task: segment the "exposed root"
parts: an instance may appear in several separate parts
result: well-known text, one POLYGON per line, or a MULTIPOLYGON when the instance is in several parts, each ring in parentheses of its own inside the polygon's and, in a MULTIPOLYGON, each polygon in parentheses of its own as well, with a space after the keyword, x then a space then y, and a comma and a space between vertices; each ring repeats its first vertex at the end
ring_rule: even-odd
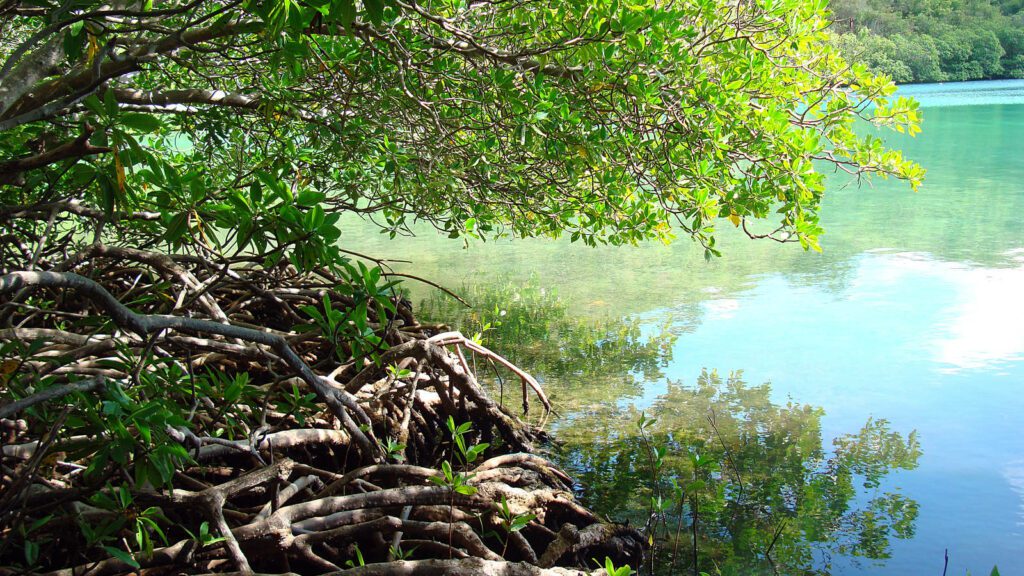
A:
MULTIPOLYGON (((592 573, 578 570, 559 568, 546 569, 521 562, 498 562, 472 558, 462 560, 433 560, 403 561, 374 564, 334 573, 330 576, 423 576, 456 575, 513 576, 585 576, 592 573)), ((597 574, 604 574, 601 569, 597 574)))
POLYGON ((0 294, 19 299, 44 291, 56 297, 57 315, 5 310, 18 323, 0 331, 0 342, 18 343, 25 352, 15 367, 5 362, 0 379, 19 379, 0 406, 3 439, 0 510, 0 566, 13 562, 29 540, 42 547, 36 571, 57 576, 113 576, 141 570, 148 574, 196 573, 407 574, 582 574, 557 567, 588 568, 595 556, 637 565, 642 550, 636 530, 605 524, 575 501, 569 476, 532 451, 539 433, 491 398, 473 373, 466 355, 475 355, 508 370, 521 380, 525 412, 533 395, 547 412, 552 407, 538 381, 501 356, 460 334, 419 325, 399 300, 393 317, 368 310, 371 327, 384 343, 375 361, 351 353, 349 342, 326 338, 321 328, 296 334, 289 328, 303 319, 302 306, 320 306, 326 296, 340 309, 355 306, 351 296, 326 288, 320 279, 107 247, 97 245, 46 272, 12 272, 0 277, 0 294), (123 417, 127 423, 96 438, 64 423, 69 411, 61 405, 84 405, 101 417, 123 417), (155 433, 179 448, 165 470, 134 471, 157 443, 142 442, 155 433), (467 465, 448 434, 447 422, 472 422, 463 442, 489 445, 481 458, 467 465), (138 292, 140 282, 170 282, 166 300, 157 299, 138 311, 120 301, 138 292), (98 310, 110 321, 73 330, 56 330, 53 318, 94 316, 98 310), (183 406, 185 419, 165 419, 155 428, 142 416, 165 405, 183 406), (534 518, 522 531, 508 533, 502 514, 534 518), (116 460, 106 448, 127 441, 138 448, 116 460), (147 390, 137 405, 123 405, 126 391, 147 390), (97 260, 125 265, 87 270, 97 260), (151 280, 140 280, 138 266, 151 270, 151 280), (110 535, 95 537, 104 525, 116 526, 110 535))

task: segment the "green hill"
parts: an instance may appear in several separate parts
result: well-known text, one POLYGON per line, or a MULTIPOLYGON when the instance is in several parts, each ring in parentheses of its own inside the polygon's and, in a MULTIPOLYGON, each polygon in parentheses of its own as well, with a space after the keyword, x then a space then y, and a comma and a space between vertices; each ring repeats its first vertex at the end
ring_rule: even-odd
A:
POLYGON ((831 4, 834 15, 834 41, 849 60, 866 64, 874 71, 887 74, 898 83, 952 81, 1004 78, 1024 78, 1024 0, 837 0, 831 4))

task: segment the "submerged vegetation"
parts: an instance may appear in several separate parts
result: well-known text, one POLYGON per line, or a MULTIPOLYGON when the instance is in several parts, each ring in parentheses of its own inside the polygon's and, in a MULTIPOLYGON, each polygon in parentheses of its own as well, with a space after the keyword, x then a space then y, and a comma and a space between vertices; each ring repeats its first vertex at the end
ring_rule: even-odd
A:
MULTIPOLYGON (((466 334, 470 334, 507 353, 508 358, 537 376, 541 382, 551 381, 558 385, 547 390, 552 402, 564 410, 573 410, 603 401, 611 394, 617 397, 635 396, 641 392, 642 381, 660 377, 661 369, 670 362, 675 337, 666 327, 654 334, 641 334, 641 322, 636 319, 613 317, 595 319, 583 317, 552 289, 543 287, 535 277, 523 282, 505 280, 486 287, 475 285, 463 287, 459 292, 475 305, 469 310, 441 294, 431 294, 416 307, 424 318, 447 321, 466 334)), ((504 380, 485 369, 480 376, 485 383, 495 384, 499 396, 504 396, 504 380)))
MULTIPOLYGON (((345 242, 341 213, 361 213, 394 235, 418 218, 455 237, 565 235, 591 245, 690 236, 714 256, 716 224, 725 223, 760 237, 816 248, 824 177, 815 167, 898 177, 918 186, 924 170, 872 136, 854 132, 858 119, 912 133, 918 131, 916 104, 892 95, 894 85, 842 60, 827 44, 828 15, 819 3, 791 0, 620 4, 616 1, 535 3, 225 0, 119 3, 10 0, 0 4, 0 418, 3 436, 0 505, 0 564, 4 573, 80 574, 270 572, 379 574, 463 572, 565 574, 602 565, 617 574, 641 565, 646 544, 637 528, 604 521, 573 498, 569 476, 533 451, 543 436, 479 384, 474 366, 501 371, 520 393, 523 412, 551 410, 544 389, 532 376, 470 337, 419 322, 395 286, 398 278, 345 242)), ((648 346, 627 331, 617 345, 648 346)), ((582 364, 606 339, 578 353, 582 364)), ((540 353, 555 366, 562 354, 540 353)))
MULTIPOLYGON (((620 407, 622 399, 644 396, 643 385, 664 379, 659 368, 670 362, 675 336, 666 329, 644 337, 632 319, 583 319, 555 294, 531 282, 523 286, 500 281, 489 288, 468 287, 462 292, 488 313, 459 310, 437 295, 418 305, 422 314, 453 319, 466 332, 482 330, 489 346, 510 351, 510 356, 551 386, 553 406, 570 414, 557 423, 551 457, 575 478, 575 489, 583 504, 600 513, 640 528, 653 549, 644 569, 653 573, 689 573, 694 569, 722 575, 783 574, 826 575, 832 573, 834 555, 869 562, 889 558, 891 541, 913 537, 918 510, 916 501, 882 486, 889 473, 916 468, 922 450, 916 433, 896 434, 885 420, 869 419, 859 431, 842 435, 826 448, 821 431, 821 408, 772 402, 770 385, 749 385, 738 372, 727 377, 705 370, 691 383, 671 382, 644 412, 620 407)), ((482 373, 486 382, 498 389, 498 381, 482 373)))

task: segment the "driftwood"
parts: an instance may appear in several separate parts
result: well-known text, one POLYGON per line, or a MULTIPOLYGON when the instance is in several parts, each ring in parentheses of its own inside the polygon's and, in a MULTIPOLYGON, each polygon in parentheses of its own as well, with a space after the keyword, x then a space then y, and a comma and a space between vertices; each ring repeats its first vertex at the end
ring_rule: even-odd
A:
POLYGON ((219 263, 95 245, 42 271, 11 271, 0 276, 0 314, 9 324, 0 329, 0 343, 17 344, 23 356, 5 360, 2 381, 18 382, 0 397, 3 442, 0 505, 0 566, 24 564, 24 548, 37 548, 36 572, 57 575, 217 573, 566 575, 594 569, 593 558, 637 566, 643 553, 639 533, 627 527, 606 524, 575 501, 568 475, 533 452, 539 432, 492 399, 471 369, 466 355, 478 355, 509 371, 522 382, 524 414, 532 395, 546 413, 551 406, 539 382, 498 354, 460 334, 419 324, 402 300, 384 317, 370 307, 370 326, 383 342, 374 362, 364 355, 343 363, 347 344, 317 330, 297 334, 289 327, 306 318, 301 306, 318 306, 326 296, 338 309, 351 310, 353 298, 332 288, 339 281, 326 272, 303 276, 285 267, 266 270, 245 262, 219 263), (157 365, 174 366, 185 382, 166 390, 167 399, 189 405, 187 425, 169 424, 157 432, 189 453, 174 469, 173 487, 136 483, 132 469, 140 455, 122 465, 93 463, 100 446, 117 438, 78 433, 65 422, 73 406, 99 402, 120 390, 134 390, 158 374, 157 365), (209 384, 243 376, 248 397, 226 404, 196 392, 197 379, 209 384), (457 451, 448 422, 472 422, 463 444, 489 444, 478 460, 457 451), (153 550, 140 549, 135 518, 157 509, 161 534, 144 524, 153 550), (81 528, 118 520, 120 532, 90 544, 81 528), (125 509, 97 508, 96 494, 116 499, 122 490, 131 494, 125 509), (26 297, 44 294, 55 299, 51 309, 25 306, 26 297), (124 303, 147 289, 167 294, 138 306, 124 303), (290 407, 283 400, 307 394, 316 401, 290 407), (509 517, 529 519, 519 531, 508 531, 509 517), (206 542, 195 534, 205 522, 206 542), (459 480, 445 481, 445 468, 459 480))

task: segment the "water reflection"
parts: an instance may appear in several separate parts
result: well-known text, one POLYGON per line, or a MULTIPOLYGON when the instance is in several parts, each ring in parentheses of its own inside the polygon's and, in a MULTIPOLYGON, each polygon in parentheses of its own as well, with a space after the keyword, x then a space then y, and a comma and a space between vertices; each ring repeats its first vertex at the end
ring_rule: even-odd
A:
MULTIPOLYGON (((658 327, 644 324, 638 319, 576 315, 554 289, 544 288, 534 275, 525 284, 508 280, 488 285, 463 286, 459 293, 474 305, 469 310, 446 295, 434 292, 419 302, 418 313, 425 318, 442 319, 468 335, 481 334, 485 343, 504 354, 513 362, 534 374, 544 385, 559 411, 566 413, 588 406, 640 395, 645 383, 662 378, 662 370, 671 361, 676 335, 669 331, 667 322, 658 327)), ((497 384, 492 372, 479 370, 483 378, 497 384)))
MULTIPOLYGON (((352 216, 343 221, 345 247, 376 256, 413 260, 396 268, 431 279, 491 305, 508 298, 487 299, 488 286, 498 286, 509 295, 533 275, 533 290, 545 287, 546 312, 530 317, 526 304, 518 313, 525 323, 558 317, 543 335, 515 322, 484 335, 487 343, 544 378, 566 420, 554 424, 570 430, 584 420, 596 427, 601 421, 588 415, 635 405, 645 409, 669 391, 665 381, 689 381, 705 366, 744 367, 751 382, 773 381, 772 401, 781 408, 790 397, 828 411, 818 424, 825 443, 864 424, 869 415, 888 418, 896 431, 920 430, 926 451, 914 473, 891 475, 881 488, 898 483, 921 504, 915 539, 889 538, 893 558, 882 567, 844 568, 835 555, 832 573, 886 575, 942 573, 945 549, 950 553, 948 574, 987 573, 996 562, 1005 569, 1019 565, 1024 544, 1024 446, 1020 416, 1024 411, 1024 299, 1024 239, 1019 216, 1024 209, 1024 170, 1020 143, 1024 128, 1024 100, 1017 95, 1010 104, 926 108, 924 134, 914 139, 890 134, 890 143, 929 168, 926 184, 916 195, 897 183, 875 180, 873 186, 853 187, 841 173, 833 179, 822 210, 825 254, 805 253, 797 247, 750 241, 724 220, 718 246, 726 255, 709 263, 685 239, 668 248, 658 245, 591 249, 561 240, 490 241, 463 246, 424 228, 418 237, 393 242, 352 216)), ((952 91, 965 103, 993 86, 973 83, 920 89, 952 91)), ((464 318, 461 327, 472 334, 491 313, 478 311, 478 319, 464 318)), ((850 506, 870 512, 869 497, 857 497, 850 506)), ((592 495, 615 506, 618 491, 592 495)), ((417 302, 429 291, 410 283, 417 302)), ((1024 80, 998 84, 1021 91, 1024 80)), ((438 308, 437 318, 446 321, 456 317, 438 308)), ((872 514, 885 516, 885 505, 872 514)))
POLYGON ((969 268, 953 265, 946 265, 939 267, 933 266, 933 273, 942 276, 944 281, 955 287, 959 294, 957 303, 946 312, 948 316, 944 324, 944 334, 934 344, 938 361, 949 366, 951 370, 976 369, 993 369, 1024 358, 1024 302, 1019 298, 1024 292, 1024 268, 969 268))
POLYGON ((1017 460, 1007 464, 1006 468, 1004 469, 1003 474, 1007 482, 1020 499, 1018 505, 1016 526, 1019 528, 1024 528, 1024 460, 1017 460))
POLYGON ((657 420, 649 427, 650 445, 667 447, 655 482, 650 471, 657 460, 637 431, 638 411, 607 409, 576 415, 558 429, 562 462, 579 480, 584 501, 614 517, 645 525, 653 498, 670 499, 674 484, 683 487, 683 507, 673 505, 658 531, 658 572, 692 572, 694 542, 700 570, 722 574, 832 574, 832 555, 877 560, 889 558, 892 540, 913 537, 919 505, 898 491, 882 489, 884 479, 892 470, 916 468, 921 449, 915 432, 905 436, 891 431, 886 420, 868 420, 860 431, 836 437, 829 451, 823 446, 820 422, 823 410, 805 405, 772 403, 769 385, 748 385, 737 373, 726 378, 705 370, 691 387, 673 383, 646 414, 657 420), (692 536, 696 516, 697 536, 692 536))
MULTIPOLYGON (((1024 104, 930 108, 925 111, 925 132, 919 138, 887 133, 888 144, 904 150, 907 156, 925 163, 929 171, 925 185, 915 195, 902 183, 877 179, 858 187, 843 172, 831 177, 822 213, 824 219, 823 254, 807 253, 795 245, 781 246, 771 242, 752 242, 725 220, 720 223, 718 245, 725 257, 705 264, 702 252, 684 238, 668 248, 656 243, 632 247, 600 247, 593 249, 561 239, 492 240, 463 247, 462 241, 447 239, 428 226, 413 227, 418 236, 391 241, 376 228, 351 215, 342 220, 344 247, 374 256, 413 260, 414 264, 396 264, 397 270, 412 272, 451 287, 467 284, 487 284, 512 279, 523 281, 535 273, 543 287, 555 288, 567 298, 574 313, 623 315, 701 302, 706 288, 716 287, 724 297, 748 289, 763 275, 786 274, 794 285, 816 286, 837 294, 845 290, 862 254, 879 249, 928 254, 937 260, 1001 267, 1018 264, 1009 251, 1024 249, 1018 215, 1024 211, 1024 165, 1021 161, 1020 139, 1024 129, 1024 104)), ((1001 84, 1019 92, 1024 90, 1024 80, 1001 84)))
MULTIPOLYGON (((663 572, 680 569, 692 570, 694 510, 698 525, 696 545, 699 568, 714 574, 831 574, 834 555, 880 560, 889 557, 892 540, 912 537, 919 505, 882 481, 893 469, 915 469, 921 452, 916 432, 905 436, 891 431, 886 420, 870 419, 858 433, 837 436, 829 450, 823 444, 820 407, 773 401, 770 385, 749 386, 738 374, 723 379, 715 372, 703 372, 692 387, 669 381, 665 393, 647 403, 647 414, 658 420, 648 428, 653 444, 666 447, 656 482, 651 472, 651 453, 637 431, 638 410, 622 399, 642 397, 650 383, 664 380, 678 337, 670 324, 655 326, 636 319, 579 317, 554 291, 541 287, 536 277, 524 286, 507 280, 490 286, 464 287, 464 296, 475 305, 468 311, 444 295, 435 294, 418 303, 420 315, 451 320, 467 334, 483 331, 486 342, 544 380, 558 410, 555 457, 579 480, 580 496, 588 505, 614 519, 643 525, 648 522, 651 496, 671 500, 673 481, 684 489, 682 507, 668 505, 668 514, 658 528, 656 566, 663 572)), ((704 304, 705 321, 736 312, 737 300, 711 297, 704 304)))

